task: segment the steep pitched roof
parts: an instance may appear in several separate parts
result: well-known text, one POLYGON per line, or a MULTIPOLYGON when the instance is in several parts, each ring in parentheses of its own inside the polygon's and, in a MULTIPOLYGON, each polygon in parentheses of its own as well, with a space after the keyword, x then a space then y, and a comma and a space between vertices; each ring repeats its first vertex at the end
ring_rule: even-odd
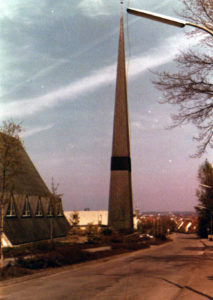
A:
MULTIPOLYGON (((4 223, 4 232, 5 234, 12 244, 20 244, 49 239, 51 237, 55 238, 65 236, 69 228, 69 224, 63 214, 63 209, 61 206, 62 213, 57 215, 54 211, 54 199, 51 198, 51 194, 48 188, 39 174, 24 148, 22 144, 18 141, 17 145, 19 153, 18 158, 18 171, 9 179, 11 180, 4 197, 9 201, 5 201, 4 214, 5 218, 4 223), (49 207, 53 207, 52 214, 49 207)), ((0 132, 0 146, 2 141, 0 132)), ((2 183, 0 179, 0 189, 2 183)))
MULTIPOLYGON (((26 152, 21 142, 18 142, 18 149, 20 158, 18 163, 18 167, 19 171, 17 173, 14 177, 14 179, 11 179, 12 183, 11 184, 13 188, 13 192, 20 194, 35 195, 46 196, 50 194, 50 192, 48 188, 39 174, 35 167, 33 163, 26 152)), ((2 137, 2 133, 0 133, 0 143, 2 142, 1 135, 2 137)), ((7 136, 10 140, 15 138, 7 136)))

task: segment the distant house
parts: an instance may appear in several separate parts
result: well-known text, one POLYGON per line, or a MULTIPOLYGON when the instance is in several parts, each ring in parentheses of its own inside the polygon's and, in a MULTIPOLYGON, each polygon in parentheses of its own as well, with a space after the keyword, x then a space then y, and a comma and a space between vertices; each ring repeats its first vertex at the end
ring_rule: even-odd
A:
POLYGON ((12 189, 7 191, 7 203, 4 208, 4 228, 3 245, 8 246, 32 242, 50 239, 51 238, 62 237, 66 235, 68 230, 69 224, 64 216, 62 203, 61 199, 53 199, 49 190, 36 169, 20 142, 20 154, 21 152, 20 167, 21 171, 14 178, 12 184, 12 189))
POLYGON ((197 219, 196 217, 192 217, 189 219, 187 218, 183 219, 185 218, 180 218, 177 222, 177 230, 178 232, 187 233, 196 233, 197 231, 197 219))

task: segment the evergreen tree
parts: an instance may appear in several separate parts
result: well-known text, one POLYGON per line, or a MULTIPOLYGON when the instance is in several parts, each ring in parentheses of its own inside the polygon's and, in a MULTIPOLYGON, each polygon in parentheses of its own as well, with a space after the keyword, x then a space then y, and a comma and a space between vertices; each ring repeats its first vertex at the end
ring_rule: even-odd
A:
POLYGON ((204 164, 199 168, 198 176, 200 183, 200 187, 197 191, 198 203, 199 201, 198 206, 195 207, 198 214, 198 235, 203 238, 206 238, 213 230, 212 226, 213 220, 213 168, 211 164, 210 164, 207 159, 204 164))

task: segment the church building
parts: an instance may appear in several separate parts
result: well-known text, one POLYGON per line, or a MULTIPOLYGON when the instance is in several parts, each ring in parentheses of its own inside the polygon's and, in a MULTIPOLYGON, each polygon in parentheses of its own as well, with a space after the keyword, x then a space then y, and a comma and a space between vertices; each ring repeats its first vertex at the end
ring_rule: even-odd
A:
POLYGON ((16 245, 66 236, 69 226, 63 212, 62 200, 59 198, 53 197, 51 193, 36 169, 20 141, 19 148, 20 157, 19 162, 20 172, 17 173, 12 180, 11 188, 5 192, 4 214, 3 245, 8 246, 16 245))

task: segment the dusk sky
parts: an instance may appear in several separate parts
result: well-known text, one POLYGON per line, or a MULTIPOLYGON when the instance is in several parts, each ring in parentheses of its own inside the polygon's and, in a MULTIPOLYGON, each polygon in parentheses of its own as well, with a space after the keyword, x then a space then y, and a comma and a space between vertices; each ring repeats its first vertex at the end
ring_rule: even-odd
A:
MULTIPOLYGON (((63 193, 64 210, 81 210, 85 208, 96 210, 108 208, 114 101, 120 10, 120 0, 62 0, 58 1, 44 0, 40 1, 30 0, 5 0, 0 2, 0 49, 1 67, 0 106, 0 121, 12 119, 16 122, 22 122, 23 132, 22 136, 26 150, 45 182, 50 188, 52 176, 59 185, 59 192, 63 193)), ((150 81, 154 78, 150 71, 168 70, 175 71, 175 65, 172 61, 179 51, 198 45, 199 37, 190 39, 185 36, 186 30, 143 19, 126 13, 127 4, 132 7, 178 17, 175 12, 181 9, 179 0, 132 0, 124 3, 124 14, 129 111, 131 147, 133 196, 134 206, 142 211, 157 210, 163 211, 192 210, 197 203, 195 192, 198 186, 197 173, 199 166, 207 157, 211 163, 213 159, 212 150, 199 159, 195 159, 188 157, 195 153, 197 144, 191 138, 198 133, 193 124, 171 130, 165 128, 172 124, 171 114, 176 112, 177 108, 173 106, 159 103, 163 96, 150 81)))

